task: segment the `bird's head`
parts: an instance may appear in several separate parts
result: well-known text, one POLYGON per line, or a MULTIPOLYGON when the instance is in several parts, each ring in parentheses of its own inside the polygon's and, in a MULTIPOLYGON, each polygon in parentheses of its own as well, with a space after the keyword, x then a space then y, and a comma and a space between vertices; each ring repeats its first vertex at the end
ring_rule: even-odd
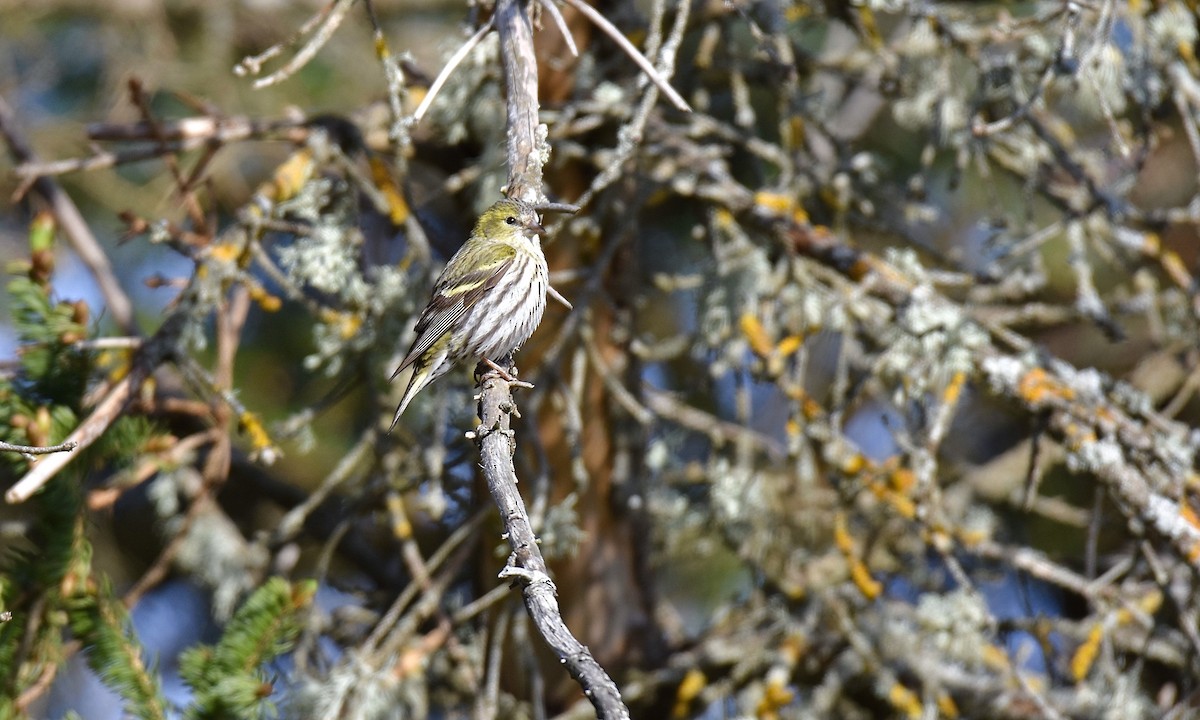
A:
POLYGON ((506 199, 496 203, 483 212, 477 222, 473 232, 474 236, 500 240, 522 238, 534 243, 539 236, 544 237, 546 232, 540 223, 540 217, 532 205, 518 200, 506 199))

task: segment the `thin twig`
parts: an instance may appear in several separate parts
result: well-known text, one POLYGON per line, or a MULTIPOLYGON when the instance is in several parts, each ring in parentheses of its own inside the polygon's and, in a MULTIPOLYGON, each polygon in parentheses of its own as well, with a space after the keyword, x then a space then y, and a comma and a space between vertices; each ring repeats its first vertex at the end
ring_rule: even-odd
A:
POLYGON ((383 69, 387 87, 387 98, 391 123, 389 129, 389 137, 393 146, 392 159, 401 175, 406 174, 406 150, 412 145, 408 122, 404 115, 403 108, 408 98, 406 75, 403 58, 397 58, 391 51, 374 6, 371 0, 363 0, 374 34, 376 55, 383 69))
POLYGON ((309 132, 299 120, 273 120, 263 121, 246 117, 191 117, 161 123, 162 139, 157 139, 149 122, 117 123, 101 123, 89 125, 87 131, 90 140, 118 142, 157 142, 152 146, 139 146, 110 151, 97 151, 89 156, 42 162, 26 162, 14 168, 14 174, 23 179, 95 170, 148 160, 167 154, 183 152, 250 139, 273 137, 277 134, 298 142, 309 132))
POLYGON ((492 28, 494 18, 489 18, 449 59, 430 87, 425 96, 413 115, 413 122, 418 124, 432 104, 434 99, 457 67, 480 42, 492 28))
POLYGON ((646 386, 643 390, 643 396, 649 410, 656 416, 685 428, 704 434, 717 446, 738 442, 743 442, 762 450, 774 461, 779 461, 786 456, 786 450, 778 440, 748 427, 735 423, 726 421, 680 400, 662 390, 646 386))
MULTIPOLYGON (((128 402, 146 376, 145 372, 133 371, 114 386, 89 417, 70 434, 64 444, 71 444, 81 449, 88 447, 99 438, 120 415, 128 402)), ((79 453, 62 453, 50 456, 45 460, 34 465, 26 475, 6 492, 5 499, 9 504, 22 503, 30 497, 76 457, 79 453)))
POLYGON ((68 452, 76 448, 77 444, 73 442, 65 442, 57 445, 44 447, 12 444, 7 442, 0 441, 0 451, 18 452, 28 455, 35 455, 62 452, 68 452))
POLYGON ((579 57, 579 53, 572 34, 565 20, 560 11, 552 0, 540 0, 539 5, 549 13, 557 28, 562 36, 567 47, 573 57, 579 57))
MULTIPOLYGON (((156 334, 141 347, 135 355, 129 373, 112 387, 90 415, 69 435, 64 444, 74 444, 81 450, 89 446, 98 439, 121 414, 129 401, 135 396, 142 383, 169 354, 174 345, 184 319, 181 314, 172 314, 163 324, 156 334)), ((51 455, 37 464, 5 494, 5 500, 11 504, 23 503, 80 453, 72 452, 51 455)))
MULTIPOLYGON (((342 22, 356 0, 334 0, 333 4, 321 10, 313 19, 323 18, 310 39, 284 66, 272 74, 254 81, 254 89, 261 89, 278 83, 290 77, 308 63, 327 42, 342 22)), ((275 46, 256 58, 245 58, 234 70, 237 75, 257 74, 261 60, 278 53, 280 46, 275 46)), ((288 44, 294 44, 315 24, 310 20, 288 44)))
POLYGON ((547 285, 547 292, 548 296, 563 305, 568 310, 572 310, 573 306, 560 292, 551 285, 547 285))
MULTIPOLYGON (((626 172, 625 164, 640 144, 652 110, 658 99, 657 94, 658 85, 647 88, 632 113, 628 122, 618 130, 618 144, 611 158, 604 169, 594 178, 588 189, 576 199, 578 206, 585 207, 603 190, 612 184, 626 172)), ((664 68, 672 68, 687 22, 689 6, 687 2, 679 4, 669 39, 659 55, 664 68)))
POLYGON ((691 108, 683 98, 653 66, 645 56, 633 46, 631 42, 610 22, 599 12, 582 0, 564 0, 570 5, 586 17, 617 44, 638 66, 647 76, 668 98, 677 109, 686 112, 691 112, 691 108))

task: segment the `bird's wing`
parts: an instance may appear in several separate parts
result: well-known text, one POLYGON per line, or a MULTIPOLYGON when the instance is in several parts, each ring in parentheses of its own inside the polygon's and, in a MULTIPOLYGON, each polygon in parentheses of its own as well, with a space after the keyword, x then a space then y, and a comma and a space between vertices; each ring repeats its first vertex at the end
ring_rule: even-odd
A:
MULTIPOLYGON (((493 288, 513 263, 517 254, 517 249, 502 245, 503 252, 498 252, 495 260, 464 275, 455 282, 440 280, 435 286, 429 303, 414 327, 418 337, 396 372, 400 372, 411 364, 426 351, 471 308, 493 288)), ((451 264, 455 263, 456 258, 451 259, 451 264)))

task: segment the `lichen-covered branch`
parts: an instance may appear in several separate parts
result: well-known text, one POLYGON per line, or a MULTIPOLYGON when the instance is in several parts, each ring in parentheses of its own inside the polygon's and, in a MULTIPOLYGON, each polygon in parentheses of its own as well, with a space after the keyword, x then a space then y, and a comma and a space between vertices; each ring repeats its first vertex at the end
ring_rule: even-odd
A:
MULTIPOLYGON (((615 683, 567 627, 559 611, 554 584, 549 575, 519 491, 512 462, 515 440, 509 417, 516 411, 509 384, 494 372, 484 374, 478 386, 480 426, 475 434, 480 450, 484 477, 500 512, 506 535, 513 552, 500 577, 512 577, 521 583, 526 607, 537 629, 596 708, 598 718, 613 719, 630 717, 615 683)), ((533 203, 543 202, 542 169, 549 156, 545 126, 539 123, 537 65, 528 8, 522 0, 501 0, 496 7, 496 20, 506 80, 508 195, 533 203)))
POLYGON ((482 470, 490 492, 498 508, 512 554, 499 576, 520 582, 527 610, 539 632, 573 677, 580 683, 585 695, 594 706, 600 719, 630 718, 616 685, 587 649, 573 635, 562 619, 556 598, 557 590, 549 574, 518 488, 512 457, 515 449, 515 434, 511 426, 511 418, 516 408, 508 382, 493 371, 484 375, 479 384, 479 428, 473 433, 480 450, 482 470))

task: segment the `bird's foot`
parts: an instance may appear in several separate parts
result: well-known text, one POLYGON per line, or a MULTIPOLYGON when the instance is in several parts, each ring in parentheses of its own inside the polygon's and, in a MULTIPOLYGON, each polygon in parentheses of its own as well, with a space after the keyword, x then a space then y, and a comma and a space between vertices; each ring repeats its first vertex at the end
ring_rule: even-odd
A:
MULTIPOLYGON (((534 389, 534 384, 527 382, 518 380, 516 377, 517 372, 515 366, 509 370, 502 367, 488 358, 484 357, 481 364, 486 365, 494 371, 511 386, 527 389, 534 389)), ((477 379, 484 374, 479 372, 480 368, 477 367, 476 374, 477 379)))

